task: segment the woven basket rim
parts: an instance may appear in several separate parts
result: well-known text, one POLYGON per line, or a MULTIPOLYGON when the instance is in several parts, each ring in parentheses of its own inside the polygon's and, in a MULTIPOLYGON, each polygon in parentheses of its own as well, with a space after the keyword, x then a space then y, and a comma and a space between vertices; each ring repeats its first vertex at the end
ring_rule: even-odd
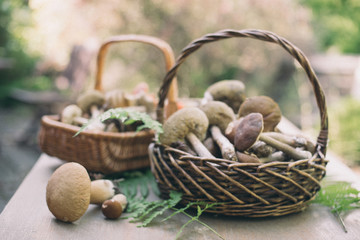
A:
MULTIPOLYGON (((102 137, 111 139, 112 138, 127 138, 142 137, 150 135, 154 135, 155 137, 155 132, 152 130, 137 131, 125 132, 108 132, 89 130, 85 130, 80 134, 88 137, 95 136, 100 136, 102 137)), ((60 117, 60 115, 44 115, 41 120, 41 124, 54 127, 63 129, 69 132, 74 132, 74 136, 81 128, 80 127, 64 123, 59 121, 60 117)))

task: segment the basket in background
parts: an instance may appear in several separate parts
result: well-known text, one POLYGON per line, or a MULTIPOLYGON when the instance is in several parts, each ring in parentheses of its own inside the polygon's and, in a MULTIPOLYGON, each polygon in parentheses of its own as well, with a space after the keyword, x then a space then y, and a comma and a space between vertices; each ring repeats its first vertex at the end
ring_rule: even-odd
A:
MULTIPOLYGON (((137 169, 147 167, 150 165, 148 154, 148 146, 154 138, 154 132, 149 130, 134 132, 106 132, 86 130, 74 138, 74 135, 81 129, 79 127, 60 122, 60 115, 44 115, 41 120, 41 127, 39 133, 39 144, 42 151, 50 156, 56 157, 65 161, 81 163, 88 171, 95 172, 100 172, 105 174, 137 169)), ((155 37, 143 35, 121 35, 117 36, 113 36, 102 44, 97 55, 97 65, 96 80, 94 90, 103 91, 102 84, 102 75, 104 67, 105 56, 109 47, 115 43, 130 42, 138 42, 152 45, 161 50, 165 59, 166 71, 170 69, 175 61, 172 49, 165 41, 155 37)), ((168 115, 177 110, 176 104, 177 100, 177 84, 175 79, 168 94, 167 99, 166 110, 168 115)))

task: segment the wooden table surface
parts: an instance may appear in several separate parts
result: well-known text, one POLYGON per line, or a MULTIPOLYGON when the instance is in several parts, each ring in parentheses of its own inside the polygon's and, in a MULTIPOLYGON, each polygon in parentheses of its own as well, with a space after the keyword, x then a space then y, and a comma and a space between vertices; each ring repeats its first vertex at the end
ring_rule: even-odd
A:
MULTIPOLYGON (((79 220, 72 224, 63 223, 56 220, 48 210, 45 199, 45 191, 47 182, 54 170, 64 162, 58 159, 43 154, 28 175, 0 215, 0 240, 11 239, 17 240, 26 239, 121 239, 141 240, 174 239, 178 229, 189 219, 184 215, 177 215, 165 223, 157 223, 145 228, 137 228, 137 224, 128 222, 128 220, 120 219, 113 221, 104 219, 100 209, 92 204, 83 217, 79 220)), ((211 226, 226 239, 249 239, 253 240, 260 239, 278 239, 335 240, 351 240, 360 239, 360 210, 356 210, 345 216, 345 223, 349 233, 345 233, 338 221, 327 208, 313 203, 308 209, 303 212, 282 217, 272 218, 251 219, 236 217, 213 217, 206 215, 200 219, 211 226)), ((328 156, 330 160, 327 169, 328 177, 355 182, 360 181, 352 171, 334 157, 328 156)), ((180 239, 220 239, 208 229, 195 222, 185 228, 180 239)))

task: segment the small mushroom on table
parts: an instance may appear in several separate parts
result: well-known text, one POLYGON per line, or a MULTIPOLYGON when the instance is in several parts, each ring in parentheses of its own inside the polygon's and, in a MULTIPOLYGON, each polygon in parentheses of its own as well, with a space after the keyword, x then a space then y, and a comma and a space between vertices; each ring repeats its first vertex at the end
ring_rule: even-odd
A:
POLYGON ((205 139, 209 123, 208 119, 203 111, 197 108, 193 107, 185 108, 179 110, 170 116, 165 122, 163 126, 163 133, 159 137, 160 142, 166 145, 170 145, 178 141, 182 141, 187 140, 190 144, 196 153, 201 157, 214 158, 214 157, 209 151, 202 143, 201 141, 205 139))
POLYGON ((294 148, 289 145, 276 140, 269 136, 266 136, 266 134, 262 134, 264 126, 263 120, 263 116, 259 113, 251 113, 244 117, 243 119, 236 129, 236 133, 234 141, 235 148, 240 152, 245 151, 251 147, 257 140, 260 140, 280 151, 284 152, 286 154, 294 160, 306 159, 311 157, 311 153, 307 151, 300 151, 294 148))
POLYGON ((110 199, 111 198, 115 195, 115 190, 116 190, 115 186, 111 180, 105 179, 97 179, 99 180, 95 180, 91 181, 91 187, 90 204, 101 204, 106 200, 110 199))
POLYGON ((263 131, 265 132, 274 131, 274 130, 280 121, 282 116, 280 108, 276 102, 271 98, 267 96, 256 96, 247 98, 244 102, 243 102, 238 110, 238 116, 239 118, 244 117, 249 114, 252 113, 261 113, 263 117, 264 124, 264 128, 263 131))
POLYGON ((245 99, 246 98, 245 93, 245 86, 243 82, 239 80, 223 80, 218 82, 217 82, 208 87, 204 94, 204 98, 203 100, 205 103, 212 100, 217 101, 221 101, 225 103, 232 108, 234 112, 238 111, 240 106, 245 99))
POLYGON ((230 122, 234 121, 235 115, 232 109, 228 105, 223 102, 217 101, 211 101, 199 107, 206 115, 209 121, 209 127, 211 135, 221 150, 222 156, 223 158, 235 161, 237 161, 234 145, 227 139, 224 135, 225 130, 230 122))

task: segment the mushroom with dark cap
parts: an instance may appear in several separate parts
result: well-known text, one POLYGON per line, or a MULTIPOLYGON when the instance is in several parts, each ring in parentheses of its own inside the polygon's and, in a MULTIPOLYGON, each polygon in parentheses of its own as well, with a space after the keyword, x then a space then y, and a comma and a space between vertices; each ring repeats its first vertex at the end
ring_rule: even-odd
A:
POLYGON ((211 101, 199 107, 206 115, 209 121, 211 135, 221 150, 222 156, 223 158, 235 161, 237 161, 234 145, 226 138, 223 134, 226 128, 230 122, 234 121, 235 115, 232 109, 228 105, 223 102, 219 101, 211 101))
POLYGON ((245 86, 242 81, 238 80, 224 80, 217 82, 208 87, 204 94, 204 100, 205 102, 213 100, 217 101, 221 101, 225 103, 232 108, 234 112, 237 112, 240 106, 245 99, 246 98, 245 93, 245 86))
POLYGON ((105 99, 104 94, 99 91, 95 90, 93 90, 85 93, 79 96, 77 100, 77 105, 81 108, 83 112, 90 113, 92 118, 93 118, 97 117, 100 113, 99 108, 103 106, 105 102, 105 99))
POLYGON ((281 119, 281 112, 280 108, 276 102, 271 98, 267 96, 256 96, 245 99, 245 100, 241 105, 239 109, 238 110, 238 117, 240 118, 245 116, 251 113, 261 113, 263 117, 264 124, 264 128, 263 131, 265 132, 274 131, 275 127, 277 126, 281 119))
POLYGON ((203 111, 197 108, 193 107, 188 108, 184 108, 179 110, 170 116, 166 121, 163 126, 163 133, 159 137, 160 142, 166 145, 170 145, 178 141, 183 141, 186 139, 191 145, 197 154, 202 157, 215 158, 202 143, 201 141, 205 139, 209 123, 208 119, 203 111))
POLYGON ((273 147, 278 150, 282 151, 290 157, 295 160, 306 159, 311 157, 311 153, 307 151, 300 151, 286 144, 272 138, 272 137, 261 134, 263 129, 263 116, 259 113, 251 113, 246 116, 243 119, 236 130, 236 133, 234 141, 235 148, 239 151, 245 151, 251 147, 258 139, 273 147))

